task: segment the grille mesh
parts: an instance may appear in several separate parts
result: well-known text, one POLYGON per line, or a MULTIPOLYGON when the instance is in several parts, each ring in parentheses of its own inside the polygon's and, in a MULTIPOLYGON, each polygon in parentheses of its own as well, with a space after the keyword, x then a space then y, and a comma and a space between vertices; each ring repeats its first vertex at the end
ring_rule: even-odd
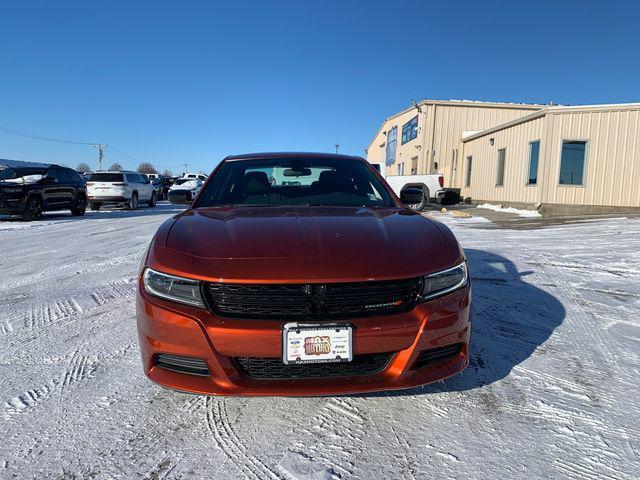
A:
POLYGON ((239 357, 235 359, 241 371, 249 377, 257 379, 287 379, 320 378, 351 377, 370 375, 378 373, 386 368, 392 357, 392 352, 383 354, 363 355, 356 355, 351 362, 331 363, 285 364, 278 358, 239 357))
POLYGON ((420 278, 386 281, 322 284, 295 284, 291 285, 271 284, 243 284, 211 283, 207 284, 205 290, 212 310, 219 315, 252 318, 329 318, 351 316, 365 316, 395 313, 407 310, 413 306, 420 284, 420 278))

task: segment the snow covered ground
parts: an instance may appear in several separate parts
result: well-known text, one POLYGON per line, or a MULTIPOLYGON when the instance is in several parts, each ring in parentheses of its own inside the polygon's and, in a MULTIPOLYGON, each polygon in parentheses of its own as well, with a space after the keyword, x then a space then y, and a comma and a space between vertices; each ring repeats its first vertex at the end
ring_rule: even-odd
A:
POLYGON ((399 393, 328 398, 208 398, 167 391, 144 379, 139 360, 134 317, 134 283, 140 258, 157 226, 176 209, 165 204, 153 210, 89 212, 82 219, 52 214, 43 222, 0 221, 0 432, 0 478, 201 478, 278 479, 369 478, 400 479, 438 478, 503 479, 528 478, 640 479, 640 319, 640 219, 602 220, 528 231, 483 228, 490 224, 433 213, 453 228, 467 252, 474 283, 473 355, 469 369, 445 383, 399 393))

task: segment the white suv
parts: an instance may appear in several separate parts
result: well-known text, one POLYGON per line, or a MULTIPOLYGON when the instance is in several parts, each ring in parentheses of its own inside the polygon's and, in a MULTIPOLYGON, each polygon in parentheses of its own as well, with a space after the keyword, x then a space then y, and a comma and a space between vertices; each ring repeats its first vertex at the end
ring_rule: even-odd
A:
POLYGON ((145 202, 151 207, 155 207, 156 203, 156 195, 154 187, 145 176, 131 171, 124 171, 120 172, 112 171, 100 171, 92 174, 86 183, 88 200, 92 210, 99 210, 102 205, 107 204, 123 205, 131 209, 136 209, 140 202, 145 202))
POLYGON ((207 179, 207 175, 200 173, 185 173, 182 178, 186 178, 193 179, 197 178, 203 181, 203 182, 207 179))

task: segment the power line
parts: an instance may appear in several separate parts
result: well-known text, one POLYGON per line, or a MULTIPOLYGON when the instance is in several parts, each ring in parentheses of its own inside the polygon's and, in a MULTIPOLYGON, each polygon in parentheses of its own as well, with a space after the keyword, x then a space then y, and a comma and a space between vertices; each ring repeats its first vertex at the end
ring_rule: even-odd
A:
POLYGON ((39 140, 46 141, 61 143, 69 144, 84 145, 92 146, 97 144, 94 142, 81 142, 43 136, 22 131, 6 127, 0 126, 0 132, 8 134, 39 140))

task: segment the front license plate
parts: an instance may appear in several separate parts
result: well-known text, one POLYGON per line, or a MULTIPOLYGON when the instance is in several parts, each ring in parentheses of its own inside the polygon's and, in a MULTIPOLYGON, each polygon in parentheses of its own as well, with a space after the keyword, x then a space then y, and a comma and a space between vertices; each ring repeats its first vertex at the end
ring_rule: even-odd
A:
POLYGON ((352 361, 352 327, 348 325, 300 325, 296 323, 285 324, 283 331, 283 362, 287 364, 343 362, 352 361))

